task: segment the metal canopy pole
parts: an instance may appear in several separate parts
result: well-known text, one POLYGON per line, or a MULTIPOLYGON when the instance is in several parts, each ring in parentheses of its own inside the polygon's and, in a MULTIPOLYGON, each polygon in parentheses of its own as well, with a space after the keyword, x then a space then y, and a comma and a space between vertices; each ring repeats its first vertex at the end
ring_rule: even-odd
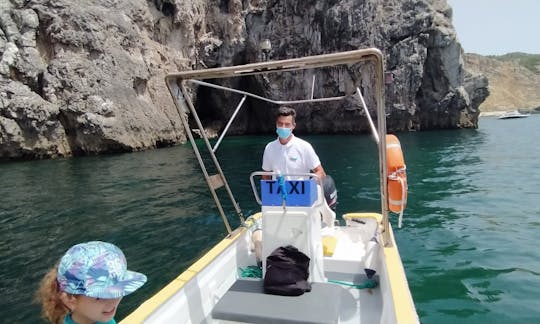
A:
POLYGON ((218 139, 212 150, 212 152, 214 152, 215 153, 221 142, 227 132, 229 128, 243 104, 246 99, 246 95, 244 95, 237 107, 233 113, 232 116, 224 129, 221 135, 218 139))
POLYGON ((379 138, 378 146, 379 162, 381 205, 381 212, 383 220, 383 233, 384 246, 388 247, 392 247, 392 241, 390 235, 390 228, 388 202, 388 174, 386 148, 386 115, 384 97, 384 65, 382 53, 380 53, 375 63, 375 76, 376 80, 375 85, 375 96, 377 108, 377 118, 379 138))
MULTIPOLYGON (((194 119, 201 133, 201 137, 202 137, 213 162, 219 174, 214 175, 209 178, 207 172, 205 171, 205 177, 210 187, 213 188, 212 193, 224 222, 230 234, 232 231, 226 217, 215 191, 218 187, 224 186, 235 209, 242 223, 245 221, 243 214, 237 203, 227 182, 220 165, 213 151, 203 126, 197 114, 194 106, 185 87, 185 82, 181 82, 181 90, 194 119)), ((203 167, 204 163, 201 158, 198 163, 202 163, 200 167, 203 167)), ((196 147, 195 141, 193 139, 192 145, 196 147)), ((193 137, 191 135, 190 141, 193 137)))
POLYGON ((376 128, 375 127, 372 119, 361 92, 359 88, 357 86, 357 93, 361 101, 362 105, 367 117, 371 130, 377 144, 379 144, 379 136, 376 128))

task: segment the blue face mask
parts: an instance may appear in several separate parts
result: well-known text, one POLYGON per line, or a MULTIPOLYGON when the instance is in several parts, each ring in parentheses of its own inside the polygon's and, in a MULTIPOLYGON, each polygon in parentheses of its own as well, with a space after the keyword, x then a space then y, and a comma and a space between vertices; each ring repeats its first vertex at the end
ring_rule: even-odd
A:
POLYGON ((292 131, 292 129, 290 128, 277 127, 276 132, 279 138, 282 139, 286 139, 291 135, 292 131))

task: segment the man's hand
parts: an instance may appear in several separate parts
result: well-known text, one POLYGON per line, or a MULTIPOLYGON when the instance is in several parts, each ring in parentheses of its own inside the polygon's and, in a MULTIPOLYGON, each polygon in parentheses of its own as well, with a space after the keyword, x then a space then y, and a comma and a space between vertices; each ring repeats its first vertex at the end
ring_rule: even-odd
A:
POLYGON ((326 174, 321 164, 314 169, 312 170, 320 179, 322 181, 326 175, 326 174))

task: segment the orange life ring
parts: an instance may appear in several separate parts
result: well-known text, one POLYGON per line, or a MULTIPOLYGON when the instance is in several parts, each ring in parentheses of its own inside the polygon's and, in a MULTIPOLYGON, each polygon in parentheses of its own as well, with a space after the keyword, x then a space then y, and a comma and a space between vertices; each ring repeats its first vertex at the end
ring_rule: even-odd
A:
POLYGON ((407 185, 406 168, 400 143, 398 139, 395 135, 386 135, 386 148, 388 172, 388 207, 390 211, 397 213, 402 213, 406 206, 407 202, 407 185))

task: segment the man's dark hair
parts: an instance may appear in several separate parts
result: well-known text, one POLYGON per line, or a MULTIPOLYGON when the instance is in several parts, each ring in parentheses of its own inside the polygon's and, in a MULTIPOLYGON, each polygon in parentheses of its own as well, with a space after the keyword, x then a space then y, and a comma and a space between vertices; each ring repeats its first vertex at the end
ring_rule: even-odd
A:
POLYGON ((295 122, 296 113, 295 109, 292 108, 287 106, 283 106, 279 107, 276 117, 276 119, 281 116, 292 116, 292 121, 295 122))

